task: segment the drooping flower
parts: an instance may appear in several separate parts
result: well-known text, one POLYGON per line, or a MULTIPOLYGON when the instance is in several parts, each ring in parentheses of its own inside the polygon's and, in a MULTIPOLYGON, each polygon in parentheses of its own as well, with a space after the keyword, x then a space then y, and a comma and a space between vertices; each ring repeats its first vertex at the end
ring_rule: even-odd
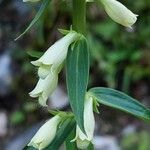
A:
POLYGON ((29 94, 31 97, 38 97, 38 98, 40 105, 45 106, 46 106, 46 102, 49 96, 53 93, 57 86, 58 80, 58 74, 55 72, 50 71, 48 75, 45 79, 42 79, 40 78, 36 86, 29 94))
POLYGON ((76 135, 75 139, 71 140, 73 141, 71 142, 76 141, 77 145, 78 148, 81 149, 86 149, 89 145, 92 140, 93 140, 93 136, 94 132, 95 122, 93 110, 93 98, 87 95, 86 96, 86 97, 84 105, 84 126, 86 134, 86 135, 82 132, 78 125, 77 124, 76 131, 76 135))
POLYGON ((51 94, 53 93, 56 88, 58 80, 58 75, 62 66, 63 63, 67 55, 68 48, 70 44, 74 42, 79 36, 79 35, 81 35, 74 31, 70 31, 68 34, 56 42, 44 53, 42 57, 35 61, 30 62, 34 65, 39 67, 38 70, 38 74, 40 78, 35 88, 29 93, 31 97, 37 97, 39 98, 39 102, 42 106, 46 106, 46 101, 51 94))
POLYGON ((40 128, 31 140, 28 145, 28 146, 32 146, 38 149, 39 150, 41 150, 47 147, 52 141, 55 137, 57 129, 57 127, 61 120, 61 117, 58 115, 56 115, 56 116, 47 121, 41 128, 40 126, 40 128))
POLYGON ((138 15, 137 15, 133 13, 121 3, 116 0, 100 0, 104 6, 106 12, 110 17, 111 18, 116 22, 124 26, 131 28, 132 25, 136 22, 137 18, 138 15))
POLYGON ((68 48, 70 44, 76 40, 79 35, 78 33, 74 31, 70 31, 68 34, 56 42, 46 51, 42 57, 35 61, 30 62, 34 65, 39 67, 38 72, 39 77, 41 78, 45 78, 48 75, 50 68, 52 71, 58 68, 64 61, 67 55, 68 48))

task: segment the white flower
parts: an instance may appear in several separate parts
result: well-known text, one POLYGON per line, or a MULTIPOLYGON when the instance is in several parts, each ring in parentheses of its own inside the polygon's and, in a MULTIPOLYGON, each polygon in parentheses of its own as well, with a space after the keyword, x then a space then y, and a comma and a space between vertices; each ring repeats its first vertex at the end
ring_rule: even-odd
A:
POLYGON ((73 42, 78 38, 80 34, 79 34, 74 31, 70 31, 67 35, 62 38, 55 43, 46 51, 42 57, 35 61, 30 62, 34 65, 39 67, 38 72, 38 74, 40 78, 34 90, 29 93, 31 97, 37 97, 39 98, 39 102, 42 106, 46 106, 46 101, 51 94, 53 93, 56 88, 58 80, 58 75, 65 59, 66 58, 69 45, 73 42))
POLYGON ((64 61, 67 55, 68 48, 70 44, 76 40, 79 35, 79 34, 74 31, 70 31, 67 35, 62 38, 55 43, 46 51, 42 57, 35 61, 30 62, 34 65, 39 67, 38 74, 40 78, 45 78, 48 74, 51 68, 52 71, 56 69, 57 71, 57 69, 64 61))
POLYGON ((89 145, 93 138, 95 123, 94 115, 93 110, 93 98, 87 95, 86 96, 84 107, 84 126, 86 134, 86 135, 82 132, 78 125, 77 124, 76 131, 76 135, 75 139, 71 140, 73 141, 76 141, 77 145, 78 148, 81 149, 86 149, 89 145))
POLYGON ((137 18, 138 15, 137 15, 133 13, 121 3, 116 0, 101 0, 101 1, 104 6, 105 10, 110 17, 116 22, 124 26, 131 28, 132 25, 136 22, 137 18))
POLYGON ((53 93, 57 86, 58 80, 58 74, 55 72, 50 71, 48 75, 45 79, 42 79, 40 78, 36 86, 29 94, 31 97, 37 97, 39 98, 39 102, 42 106, 46 106, 46 102, 49 96, 53 93))
POLYGON ((32 146, 38 149, 39 150, 41 150, 47 147, 52 141, 55 137, 57 129, 58 124, 60 123, 61 119, 57 114, 56 116, 47 121, 41 128, 40 126, 40 128, 31 140, 28 145, 28 146, 32 146))
POLYGON ((41 0, 39 0, 23 0, 23 2, 37 2, 41 0))

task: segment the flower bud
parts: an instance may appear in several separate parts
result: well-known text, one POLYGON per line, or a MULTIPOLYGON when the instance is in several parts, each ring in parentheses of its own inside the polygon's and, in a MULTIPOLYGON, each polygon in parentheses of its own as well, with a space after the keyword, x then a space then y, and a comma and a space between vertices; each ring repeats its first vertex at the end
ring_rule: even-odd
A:
POLYGON ((84 127, 86 134, 86 135, 82 132, 78 125, 77 124, 76 131, 76 135, 75 139, 71 140, 73 141, 76 141, 77 145, 78 148, 81 149, 86 149, 89 145, 93 138, 95 123, 94 115, 93 110, 93 98, 87 95, 86 96, 86 97, 84 105, 84 127))
POLYGON ((57 129, 58 124, 60 123, 61 119, 57 114, 56 116, 47 121, 41 128, 40 126, 40 128, 31 140, 28 145, 28 146, 32 146, 39 150, 41 150, 47 147, 52 141, 55 137, 57 129))
POLYGON ((50 70, 50 69, 54 70, 58 68, 64 61, 67 55, 68 48, 70 44, 76 40, 79 35, 79 34, 74 31, 70 31, 68 34, 56 42, 46 51, 42 57, 35 61, 30 62, 34 65, 39 67, 38 74, 40 78, 45 78, 48 74, 50 70))
POLYGON ((124 26, 131 28, 132 25, 136 22, 137 18, 138 15, 137 15, 133 13, 121 3, 116 0, 101 0, 101 1, 104 6, 106 13, 116 22, 124 26))
POLYGON ((53 93, 57 86, 58 80, 58 74, 55 72, 50 71, 50 72, 46 78, 44 79, 42 79, 40 78, 36 86, 29 94, 31 97, 37 97, 39 98, 39 102, 42 106, 46 106, 46 102, 49 96, 53 93))

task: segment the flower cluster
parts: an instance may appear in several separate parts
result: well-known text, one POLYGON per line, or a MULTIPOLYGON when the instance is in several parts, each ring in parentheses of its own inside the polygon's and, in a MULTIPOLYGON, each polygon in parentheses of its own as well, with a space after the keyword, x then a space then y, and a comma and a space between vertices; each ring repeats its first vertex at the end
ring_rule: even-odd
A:
POLYGON ((49 96, 53 93, 56 88, 58 80, 58 75, 62 67, 64 61, 67 55, 68 48, 70 44, 74 42, 74 41, 81 35, 74 31, 70 31, 68 34, 56 42, 46 51, 42 57, 35 61, 30 62, 35 66, 39 67, 38 70, 39 81, 38 82, 35 88, 29 93, 31 97, 38 97, 39 101, 39 102, 42 106, 46 106, 46 102, 49 96))
MULTIPOLYGON (((80 149, 87 149, 87 148, 92 141, 93 139, 94 130, 95 126, 95 122, 93 110, 93 98, 87 94, 85 99, 84 106, 84 126, 86 135, 82 132, 78 125, 76 127, 76 134, 75 138, 71 141, 69 142, 75 142, 76 140, 77 147, 80 149)), ((56 135, 58 126, 62 120, 62 116, 58 114, 57 115, 46 122, 37 132, 31 140, 28 145, 28 146, 32 146, 38 149, 38 150, 42 150, 48 146, 52 142, 56 135)))

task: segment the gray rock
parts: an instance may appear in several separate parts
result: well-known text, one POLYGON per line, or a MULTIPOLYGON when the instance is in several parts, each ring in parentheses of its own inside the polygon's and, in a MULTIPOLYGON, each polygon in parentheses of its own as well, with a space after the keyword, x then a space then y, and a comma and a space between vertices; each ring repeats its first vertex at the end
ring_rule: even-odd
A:
POLYGON ((0 87, 0 95, 6 95, 8 93, 10 84, 12 83, 11 64, 11 60, 10 56, 8 52, 6 52, 0 56, 0 84, 1 82, 0 87))
POLYGON ((130 134, 135 133, 137 128, 136 125, 132 124, 130 124, 126 126, 122 131, 122 135, 124 136, 130 134))
POLYGON ((35 125, 29 129, 28 129, 24 132, 18 136, 14 138, 10 139, 10 140, 7 145, 6 145, 4 150, 22 150, 25 146, 28 142, 29 143, 30 140, 34 135, 43 123, 39 123, 35 125))
POLYGON ((120 150, 120 148, 117 142, 117 140, 114 136, 110 136, 106 135, 108 136, 95 136, 94 138, 94 142, 95 150, 120 150))
POLYGON ((5 136, 7 133, 7 126, 8 120, 7 116, 5 112, 1 111, 0 114, 0 137, 5 136))
POLYGON ((52 108, 57 109, 61 109, 67 105, 68 103, 68 99, 67 95, 63 90, 61 86, 58 86, 54 92, 51 96, 48 102, 49 107, 52 109, 52 108))
POLYGON ((29 3, 25 3, 21 0, 22 1, 14 0, 13 1, 13 6, 11 7, 13 7, 18 11, 20 16, 23 15, 21 16, 25 15, 31 11, 31 5, 30 7, 29 3))

